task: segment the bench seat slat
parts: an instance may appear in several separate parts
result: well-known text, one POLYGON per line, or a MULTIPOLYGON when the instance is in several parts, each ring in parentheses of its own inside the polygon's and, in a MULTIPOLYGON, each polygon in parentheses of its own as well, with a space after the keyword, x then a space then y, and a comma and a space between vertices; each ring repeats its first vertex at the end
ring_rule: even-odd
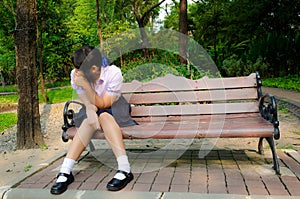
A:
POLYGON ((253 117, 248 121, 248 117, 232 118, 226 118, 226 116, 221 120, 200 120, 196 122, 192 120, 180 120, 176 122, 165 121, 161 122, 150 122, 142 123, 134 128, 130 127, 122 128, 124 134, 126 138, 189 138, 220 137, 269 137, 273 135, 274 128, 272 124, 266 121, 260 117, 253 117))
POLYGON ((193 122, 198 121, 218 121, 222 120, 226 118, 228 121, 228 119, 243 118, 248 118, 248 121, 253 120, 254 120, 258 117, 260 117, 260 114, 258 113, 240 113, 236 114, 224 114, 206 115, 186 116, 178 116, 158 117, 139 117, 133 118, 138 122, 148 122, 167 121, 172 121, 185 120, 189 120, 193 122))
MULTIPOLYGON (((139 125, 128 127, 123 127, 122 130, 124 138, 129 139, 136 139, 157 138, 162 139, 185 138, 224 138, 229 137, 233 138, 240 137, 269 137, 273 136, 274 126, 262 118, 257 114, 229 114, 227 115, 219 115, 213 119, 210 117, 202 117, 189 119, 191 117, 183 117, 179 120, 177 116, 177 120, 168 120, 168 118, 150 122, 146 121, 143 122, 139 121, 139 125)), ((69 128, 68 134, 71 139, 75 134, 77 128, 69 128)), ((94 138, 98 138, 103 139, 104 137, 103 133, 99 131, 95 134, 94 138)))
POLYGON ((122 87, 122 94, 129 93, 158 92, 162 92, 166 91, 167 92, 171 90, 174 91, 195 90, 218 89, 239 88, 243 88, 256 87, 256 76, 254 73, 247 76, 240 77, 222 78, 209 78, 206 76, 200 79, 196 80, 190 80, 183 77, 173 75, 169 74, 162 78, 157 78, 151 81, 145 83, 141 82, 135 80, 129 83, 124 83, 122 87))
POLYGON ((133 117, 154 116, 160 116, 183 115, 191 115, 208 114, 239 113, 258 112, 258 106, 257 102, 246 102, 244 103, 233 103, 211 104, 197 104, 175 105, 168 105, 161 106, 163 105, 153 106, 138 106, 132 107, 132 111, 131 114, 133 117))
POLYGON ((130 104, 145 104, 157 103, 180 102, 200 102, 211 101, 238 100, 246 100, 250 99, 254 100, 257 99, 257 92, 256 88, 245 88, 243 89, 220 90, 202 91, 198 91, 182 92, 184 91, 174 92, 154 93, 124 94, 124 96, 130 104))

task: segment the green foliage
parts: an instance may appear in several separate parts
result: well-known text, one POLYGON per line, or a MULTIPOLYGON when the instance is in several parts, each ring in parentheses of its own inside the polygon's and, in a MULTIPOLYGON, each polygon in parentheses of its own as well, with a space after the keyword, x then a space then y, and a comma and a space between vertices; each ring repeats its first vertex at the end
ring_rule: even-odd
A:
POLYGON ((28 172, 32 167, 32 165, 31 164, 27 164, 24 168, 24 170, 23 168, 24 172, 28 172))
POLYGON ((66 79, 68 80, 60 81, 51 82, 44 85, 46 86, 44 87, 48 88, 52 88, 61 87, 70 86, 70 80, 66 79))
POLYGON ((295 150, 295 146, 293 145, 287 145, 285 146, 279 145, 275 147, 278 149, 291 149, 295 150))
POLYGON ((145 63, 147 64, 139 65, 132 69, 127 71, 124 75, 124 82, 131 82, 132 80, 136 80, 144 82, 149 81, 153 79, 158 77, 162 77, 168 74, 171 74, 178 75, 178 71, 175 70, 175 69, 168 66, 156 63, 145 63))
MULTIPOLYGON (((223 75, 245 74, 258 68, 265 71, 264 76, 276 77, 300 73, 300 65, 299 61, 300 53, 299 15, 300 1, 293 1, 267 0, 263 1, 241 0, 232 1, 224 0, 207 1, 194 1, 188 5, 188 25, 189 35, 206 49, 223 75), (257 66, 260 62, 263 66, 257 66), (223 67, 223 63, 228 64, 223 67)), ((42 30, 44 77, 48 80, 62 80, 69 77, 72 66, 70 58, 73 51, 85 44, 98 46, 99 40, 97 32, 96 9, 96 1, 72 0, 51 0, 45 1, 37 0, 38 22, 39 29, 42 30)), ((100 16, 103 38, 106 42, 110 38, 116 38, 116 43, 105 48, 109 53, 113 49, 120 49, 127 44, 118 40, 120 35, 126 31, 137 27, 136 19, 133 12, 134 1, 118 0, 100 0, 100 16)), ((16 0, 0 0, 0 70, 4 77, 6 84, 15 84, 15 53, 13 37, 13 31, 15 27, 15 8, 16 0)), ((164 22, 164 27, 178 31, 179 5, 178 1, 174 1, 164 22)), ((167 65, 190 78, 196 78, 195 72, 201 74, 196 67, 188 66, 170 65, 164 62, 152 62, 167 65)), ((142 14, 159 0, 144 1, 138 0, 139 14, 142 14)), ((126 65, 117 65, 123 68, 132 60, 132 54, 122 51, 115 55, 113 62, 122 55, 126 65)), ((151 22, 157 19, 159 7, 147 15, 144 25, 152 26, 151 22)), ((167 55, 170 59, 174 59, 174 55, 167 55)), ((131 33, 123 36, 131 38, 131 33)))
MULTIPOLYGON (((61 87, 70 86, 70 80, 67 80, 63 81, 57 81, 45 84, 45 88, 52 88, 61 87)), ((17 92, 18 90, 17 85, 7 85, 5 86, 0 86, 0 93, 7 92, 17 92)), ((40 90, 40 86, 39 84, 39 88, 40 90)))
MULTIPOLYGON (((66 102, 68 100, 72 99, 73 93, 73 89, 69 87, 65 88, 62 88, 47 90, 47 95, 49 98, 49 102, 47 102, 51 104, 56 103, 66 102)), ((7 95, 1 96, 0 101, 0 108, 2 103, 3 105, 12 104, 18 103, 18 96, 17 94, 13 94, 11 95, 7 95)), ((43 97, 42 96, 40 91, 39 94, 39 101, 40 103, 44 103, 43 97)))
POLYGON ((47 145, 43 144, 44 145, 40 145, 39 148, 43 150, 47 150, 48 149, 47 145))
POLYGON ((5 92, 17 92, 17 86, 15 85, 7 85, 5 86, 0 86, 0 93, 5 92))
POLYGON ((298 91, 300 91, 300 77, 297 75, 289 75, 289 76, 274 78, 268 78, 263 80, 263 86, 272 87, 280 88, 284 89, 288 89, 298 91))
POLYGON ((7 129, 10 128, 16 124, 17 120, 17 114, 15 113, 0 113, 0 132, 2 132, 7 129))
POLYGON ((262 59, 263 58, 258 58, 255 63, 253 63, 249 60, 243 60, 242 58, 238 58, 237 55, 234 55, 229 58, 224 60, 220 70, 222 70, 224 75, 227 76, 243 76, 248 75, 253 72, 258 71, 262 74, 267 70, 268 66, 262 59))
MULTIPOLYGON (((125 63, 121 69, 124 77, 124 82, 129 82, 135 79, 143 82, 152 80, 157 77, 162 77, 167 74, 171 74, 183 76, 190 79, 199 79, 206 75, 207 76, 211 77, 213 76, 210 71, 206 71, 199 69, 201 68, 192 64, 184 65, 180 65, 178 54, 161 50, 154 49, 150 51, 150 58, 143 57, 143 52, 138 50, 133 53, 126 54, 126 58, 125 63)), ((116 61, 117 65, 120 60, 119 60, 116 61)))
MULTIPOLYGON (((1 20, 0 27, 0 72, 3 74, 4 80, 6 84, 13 83, 14 83, 14 74, 15 60, 14 43, 13 36, 12 34, 15 27, 15 20, 14 13, 15 5, 15 1, 3 0, 1 1, 0 2, 0 22, 1 20)), ((0 79, 1 81, 1 77, 0 75, 0 79)))
MULTIPOLYGON (((59 89, 49 90, 47 91, 47 95, 49 99, 49 102, 47 103, 52 104, 59 103, 68 101, 68 100, 72 99, 73 91, 73 89, 71 88, 57 88, 59 89)), ((41 94, 39 91, 39 100, 41 103, 44 102, 41 94)))
MULTIPOLYGON (((235 1, 219 0, 213 1, 202 1, 189 6, 189 17, 193 20, 189 27, 193 28, 192 32, 194 37, 209 53, 212 57, 224 76, 228 71, 223 70, 222 64, 233 55, 237 56, 236 60, 243 60, 241 64, 246 63, 247 71, 251 71, 247 67, 246 59, 254 64, 261 57, 267 65, 266 71, 270 74, 277 76, 283 76, 289 74, 300 74, 300 66, 299 59, 300 55, 299 26, 299 19, 298 12, 300 8, 300 1, 293 1, 293 3, 288 1, 270 0, 262 1, 240 0, 235 1)), ((233 72, 234 69, 227 69, 233 72)))
POLYGON ((0 101, 0 106, 2 102, 2 104, 7 104, 18 103, 18 95, 16 94, 12 94, 14 95, 5 95, 1 96, 0 101))

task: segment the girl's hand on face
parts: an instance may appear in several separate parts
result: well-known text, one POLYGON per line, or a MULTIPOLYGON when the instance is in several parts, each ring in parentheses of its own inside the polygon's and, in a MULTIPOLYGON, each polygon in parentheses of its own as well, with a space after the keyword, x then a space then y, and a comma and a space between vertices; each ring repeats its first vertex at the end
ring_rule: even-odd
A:
POLYGON ((76 86, 82 87, 84 90, 89 84, 89 83, 85 77, 85 76, 82 71, 76 70, 75 73, 74 81, 76 86))

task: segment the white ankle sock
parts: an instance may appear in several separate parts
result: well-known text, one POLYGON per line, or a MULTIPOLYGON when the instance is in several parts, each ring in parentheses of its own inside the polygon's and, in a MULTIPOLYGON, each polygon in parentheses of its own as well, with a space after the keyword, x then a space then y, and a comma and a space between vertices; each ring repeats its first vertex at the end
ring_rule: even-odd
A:
MULTIPOLYGON (((63 164, 62 165, 60 169, 60 172, 63 173, 70 174, 74 166, 75 162, 75 160, 68 158, 64 158, 63 164)), ((67 181, 67 178, 64 176, 59 176, 56 182, 63 182, 67 181)))
MULTIPOLYGON (((130 173, 130 164, 128 160, 128 157, 125 155, 121 155, 123 156, 119 156, 117 159, 118 165, 118 170, 120 170, 124 171, 128 173, 130 173)), ((121 173, 117 173, 114 177, 115 178, 121 180, 125 179, 126 177, 125 175, 121 173)))

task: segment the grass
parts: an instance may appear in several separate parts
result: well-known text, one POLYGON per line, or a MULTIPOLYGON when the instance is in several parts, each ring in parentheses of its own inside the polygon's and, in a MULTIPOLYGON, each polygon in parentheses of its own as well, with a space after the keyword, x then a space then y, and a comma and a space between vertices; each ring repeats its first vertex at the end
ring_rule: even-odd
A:
MULTIPOLYGON (((71 88, 61 88, 59 89, 51 90, 47 90, 47 95, 49 99, 49 102, 47 103, 52 104, 59 103, 68 101, 68 100, 72 99, 73 95, 73 89, 71 88)), ((39 98, 40 102, 44 102, 44 98, 43 100, 41 93, 39 91, 39 98)))
POLYGON ((33 166, 29 164, 24 167, 24 172, 28 172, 32 167, 33 166))
POLYGON ((0 97, 0 104, 10 104, 17 103, 18 101, 18 96, 17 94, 13 94, 11 95, 4 95, 0 97))
MULTIPOLYGON (((75 93, 72 88, 58 88, 60 89, 51 90, 47 90, 47 95, 49 99, 48 103, 52 104, 65 102, 75 97, 76 97, 75 93)), ((0 113, 0 132, 2 132, 7 129, 12 127, 13 126, 17 123, 17 114, 15 113, 0 113)), ((1 109, 8 106, 11 106, 18 103, 18 97, 17 93, 12 95, 5 95, 0 97, 0 107, 1 109)), ((39 101, 40 103, 44 103, 43 97, 42 96, 40 91, 39 94, 39 101)), ((45 149, 45 146, 41 148, 45 149)))
POLYGON ((6 129, 10 128, 16 124, 17 120, 17 114, 15 113, 1 113, 0 116, 0 132, 2 132, 6 129))
POLYGON ((286 103, 284 102, 280 102, 277 107, 278 111, 280 111, 284 114, 288 114, 289 113, 289 109, 284 107, 286 103))
POLYGON ((5 85, 7 86, 2 87, 4 86, 0 86, 0 92, 17 92, 17 86, 15 85, 5 85))
MULTIPOLYGON (((53 88, 61 87, 70 86, 70 80, 66 80, 64 81, 55 81, 45 84, 45 87, 46 89, 53 88)), ((5 86, 0 86, 0 93, 5 92, 17 92, 18 90, 17 85, 7 85, 5 86)), ((40 83, 39 85, 39 89, 41 89, 40 83)))
POLYGON ((278 146, 275 148, 280 149, 295 149, 295 146, 291 145, 286 145, 288 146, 278 146))
POLYGON ((44 145, 40 145, 39 148, 43 150, 47 150, 48 149, 47 145, 43 144, 44 145))
MULTIPOLYGON (((51 90, 47 90, 47 95, 49 99, 49 104, 59 103, 61 102, 65 102, 71 99, 72 99, 73 95, 74 95, 73 90, 72 88, 58 88, 60 89, 51 90)), ((3 104, 9 104, 18 103, 18 96, 17 94, 13 94, 11 95, 7 95, 1 96, 0 101, 0 105, 3 104)), ((41 92, 39 92, 39 101, 40 103, 44 103, 44 100, 42 96, 41 92)))
POLYGON ((293 90, 296 91, 300 91, 300 77, 296 75, 290 75, 285 77, 271 78, 263 79, 263 86, 272 87, 280 88, 285 89, 293 90))

